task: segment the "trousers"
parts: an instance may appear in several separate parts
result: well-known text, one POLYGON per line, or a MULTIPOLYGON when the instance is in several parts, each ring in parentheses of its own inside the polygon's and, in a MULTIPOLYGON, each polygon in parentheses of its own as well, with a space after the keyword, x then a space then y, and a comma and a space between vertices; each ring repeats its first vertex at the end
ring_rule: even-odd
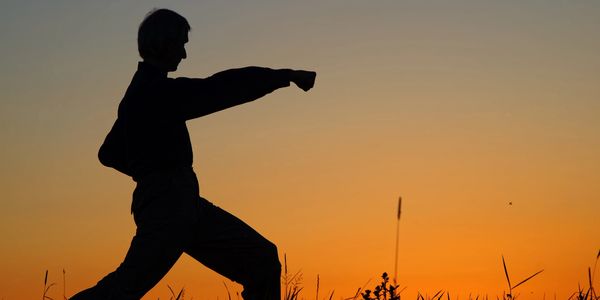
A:
POLYGON ((133 194, 132 211, 137 228, 129 249, 123 261, 116 270, 103 278, 94 286, 76 294, 69 300, 139 300, 164 277, 182 254, 186 253, 207 267, 243 286, 242 298, 246 300, 281 300, 280 285, 281 265, 279 261, 276 246, 238 218, 199 196, 198 182, 194 171, 190 168, 173 172, 154 174, 139 181, 133 194))

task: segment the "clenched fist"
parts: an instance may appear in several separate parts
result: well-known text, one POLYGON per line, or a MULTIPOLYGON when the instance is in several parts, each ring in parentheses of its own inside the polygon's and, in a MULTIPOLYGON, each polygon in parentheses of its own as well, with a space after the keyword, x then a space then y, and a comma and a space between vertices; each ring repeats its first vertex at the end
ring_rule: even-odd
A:
POLYGON ((294 70, 291 74, 291 78, 290 80, 300 88, 305 91, 307 91, 311 89, 314 85, 316 76, 316 72, 310 71, 298 70, 294 70))

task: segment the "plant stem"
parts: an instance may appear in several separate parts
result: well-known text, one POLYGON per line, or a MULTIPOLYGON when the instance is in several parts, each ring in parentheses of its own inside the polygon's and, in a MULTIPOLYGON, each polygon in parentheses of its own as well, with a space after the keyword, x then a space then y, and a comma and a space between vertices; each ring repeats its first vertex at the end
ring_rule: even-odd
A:
POLYGON ((398 203, 397 218, 396 239, 395 256, 394 277, 394 285, 398 284, 397 283, 397 273, 398 263, 399 243, 399 226, 400 222, 401 210, 402 197, 399 197, 398 203))

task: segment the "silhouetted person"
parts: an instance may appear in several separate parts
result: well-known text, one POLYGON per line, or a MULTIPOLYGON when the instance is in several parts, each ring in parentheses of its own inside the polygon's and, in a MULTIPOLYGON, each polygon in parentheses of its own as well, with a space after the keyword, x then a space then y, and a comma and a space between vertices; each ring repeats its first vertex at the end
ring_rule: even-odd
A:
POLYGON ((186 19, 171 10, 159 9, 150 13, 140 25, 138 35, 138 49, 143 61, 138 64, 138 68, 118 108, 118 117, 100 149, 99 158, 102 163, 132 177, 137 184, 133 193, 132 210, 137 229, 127 254, 120 266, 101 280, 96 285, 73 296, 71 300, 109 299, 114 300, 139 299, 161 280, 184 252, 218 273, 243 285, 242 298, 260 300, 280 299, 280 267, 276 246, 239 219, 199 196, 199 187, 192 166, 192 150, 186 122, 230 107, 257 99, 277 89, 289 86, 291 81, 305 91, 313 88, 316 72, 250 67, 223 71, 205 79, 183 78, 168 78, 167 73, 176 70, 181 60, 186 58, 185 45, 190 27, 186 19))

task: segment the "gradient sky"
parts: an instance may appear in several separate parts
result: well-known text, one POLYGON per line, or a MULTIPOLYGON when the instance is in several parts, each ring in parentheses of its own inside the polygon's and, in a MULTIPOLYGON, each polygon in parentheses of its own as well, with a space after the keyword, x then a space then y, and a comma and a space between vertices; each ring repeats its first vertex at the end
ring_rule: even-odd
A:
MULTIPOLYGON (((97 150, 115 118, 117 106, 139 61, 136 45, 137 26, 151 7, 166 7, 178 11, 192 23, 187 59, 172 76, 205 77, 224 69, 249 65, 317 70, 317 86, 307 94, 294 87, 278 91, 261 100, 188 122, 202 195, 246 221, 278 246, 281 255, 286 252, 290 271, 302 270, 305 298, 314 298, 316 277, 320 276, 321 296, 335 289, 335 298, 350 297, 369 280, 371 288, 383 271, 393 272, 397 197, 403 195, 403 212, 400 228, 399 280, 410 300, 419 292, 432 294, 441 288, 464 298, 468 293, 498 295, 507 288, 500 258, 504 254, 514 283, 543 268, 543 273, 518 289, 524 298, 541 299, 544 293, 565 299, 585 281, 600 246, 600 1, 391 1, 328 0, 324 1, 37 1, 7 0, 0 5, 0 167, 0 299, 11 300, 40 298, 45 270, 49 270, 49 281, 59 283, 49 293, 56 299, 62 297, 62 269, 67 269, 67 296, 92 285, 121 263, 135 229, 129 210, 134 181, 97 162, 97 150)), ((241 288, 185 256, 144 299, 168 298, 167 284, 178 290, 183 286, 194 299, 225 299, 224 281, 233 292, 241 288)))

